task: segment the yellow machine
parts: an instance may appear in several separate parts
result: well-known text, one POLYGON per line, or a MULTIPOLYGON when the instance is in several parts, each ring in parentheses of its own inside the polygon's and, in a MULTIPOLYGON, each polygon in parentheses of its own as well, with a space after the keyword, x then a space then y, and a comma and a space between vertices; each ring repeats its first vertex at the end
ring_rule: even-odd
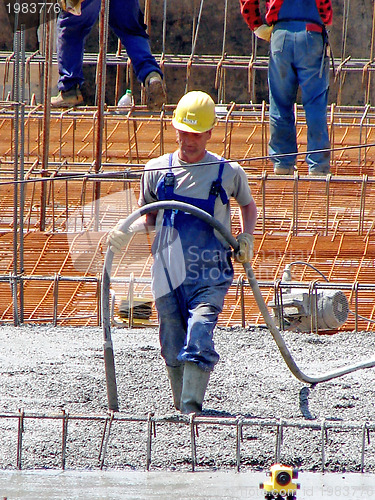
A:
POLYGON ((293 483, 293 480, 298 478, 298 469, 280 464, 272 465, 268 474, 270 477, 269 481, 260 484, 260 488, 265 490, 265 498, 268 500, 274 499, 279 500, 283 499, 290 500, 296 500, 296 491, 301 486, 297 483, 293 483))

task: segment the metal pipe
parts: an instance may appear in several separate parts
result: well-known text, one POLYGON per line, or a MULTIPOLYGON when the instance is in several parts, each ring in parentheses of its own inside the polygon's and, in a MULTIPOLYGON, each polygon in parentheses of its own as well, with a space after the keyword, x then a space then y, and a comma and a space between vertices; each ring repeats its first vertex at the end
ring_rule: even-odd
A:
MULTIPOLYGON (((315 384, 337 378, 360 369, 375 367, 375 358, 337 369, 319 376, 310 376, 303 373, 296 364, 284 341, 282 336, 269 312, 268 308, 264 300, 250 263, 244 263, 244 268, 255 299, 259 309, 273 337, 286 364, 295 377, 304 383, 315 384)), ((107 391, 109 408, 118 411, 118 403, 113 348, 110 325, 110 276, 113 258, 113 253, 108 245, 103 271, 102 292, 102 309, 104 344, 104 356, 107 379, 107 391)), ((150 212, 165 209, 179 210, 192 214, 210 225, 219 232, 236 252, 238 248, 238 242, 228 229, 213 217, 201 209, 185 203, 174 201, 159 201, 142 207, 127 217, 119 228, 122 232, 126 232, 132 224, 140 217, 150 212)))

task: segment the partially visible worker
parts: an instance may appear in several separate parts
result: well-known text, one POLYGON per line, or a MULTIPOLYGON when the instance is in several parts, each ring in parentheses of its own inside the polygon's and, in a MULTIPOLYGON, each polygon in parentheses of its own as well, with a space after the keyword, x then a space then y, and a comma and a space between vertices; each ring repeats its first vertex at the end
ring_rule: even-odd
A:
MULTIPOLYGON (((116 226, 109 234, 108 240, 113 252, 119 252, 128 243, 133 232, 144 231, 156 226, 156 235, 152 248, 154 259, 152 271, 152 287, 159 319, 159 332, 161 347, 161 354, 165 361, 173 395, 174 405, 183 413, 200 413, 210 374, 220 358, 214 347, 213 333, 229 287, 233 278, 233 270, 229 245, 210 225, 194 216, 179 210, 167 210, 163 212, 151 213, 135 222, 125 235, 116 226)), ((215 103, 206 92, 190 91, 180 99, 174 113, 172 124, 176 131, 178 149, 173 153, 164 155, 147 163, 141 182, 139 206, 162 200, 173 200, 187 203, 204 210, 230 230, 231 226, 230 197, 238 202, 242 232, 236 237, 240 247, 235 259, 241 262, 251 262, 253 255, 253 231, 256 223, 257 211, 248 183, 246 173, 238 163, 225 160, 205 148, 216 122, 215 103)))
POLYGON ((259 0, 239 0, 242 15, 250 28, 260 38, 270 42, 270 51, 268 73, 270 116, 270 132, 269 151, 276 174, 292 174, 296 167, 297 144, 294 105, 297 99, 297 91, 300 86, 302 103, 305 111, 307 128, 307 151, 306 160, 310 175, 323 175, 330 172, 330 144, 327 123, 327 109, 329 85, 329 66, 330 62, 328 38, 325 26, 332 24, 332 7, 331 0, 274 0, 266 1, 266 11, 264 19, 261 15, 259 0))
MULTIPOLYGON (((51 98, 51 106, 56 107, 69 107, 83 105, 83 99, 81 88, 84 81, 83 72, 84 42, 98 18, 101 6, 101 0, 62 0, 62 10, 59 14, 57 21, 57 55, 59 74, 58 86, 59 94, 51 98)), ((120 39, 130 58, 137 78, 145 87, 148 108, 153 111, 159 110, 166 101, 166 94, 162 71, 151 52, 149 40, 138 0, 109 0, 109 25, 120 39)))

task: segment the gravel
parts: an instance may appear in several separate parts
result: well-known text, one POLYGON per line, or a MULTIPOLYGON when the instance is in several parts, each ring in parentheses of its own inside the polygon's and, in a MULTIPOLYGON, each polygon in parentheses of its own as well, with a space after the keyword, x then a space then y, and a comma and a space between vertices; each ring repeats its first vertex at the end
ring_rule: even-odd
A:
MULTIPOLYGON (((120 412, 116 413, 109 434, 106 387, 101 328, 55 327, 48 325, 28 325, 17 327, 2 325, 0 329, 1 348, 0 357, 1 416, 0 421, 0 469, 62 468, 62 411, 69 416, 64 467, 71 469, 130 469, 145 470, 147 465, 147 418, 153 416, 150 469, 162 470, 192 470, 191 428, 188 416, 181 416, 174 409, 163 360, 160 356, 157 329, 112 328, 120 412), (24 414, 22 435, 18 432, 19 414, 24 414), (102 438, 109 437, 108 443, 100 453, 102 438), (22 448, 17 447, 18 436, 22 436, 22 448)), ((284 362, 272 337, 267 328, 216 328, 215 343, 221 358, 211 377, 205 400, 205 410, 196 427, 196 470, 237 469, 237 432, 242 428, 239 453, 241 470, 262 470, 269 467, 276 459, 306 471, 358 471, 375 472, 375 451, 371 439, 375 429, 374 368, 365 369, 313 386, 302 383, 294 377, 284 362)), ((320 375, 348 364, 368 360, 374 356, 375 332, 345 332, 329 335, 283 332, 283 336, 299 368, 310 376, 320 375)))

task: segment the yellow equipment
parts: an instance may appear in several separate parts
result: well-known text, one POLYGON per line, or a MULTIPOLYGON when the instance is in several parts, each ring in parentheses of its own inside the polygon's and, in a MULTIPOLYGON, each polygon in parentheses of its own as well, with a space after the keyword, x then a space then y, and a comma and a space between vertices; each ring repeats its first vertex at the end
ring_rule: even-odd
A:
POLYGON ((268 500, 273 499, 277 499, 277 500, 285 498, 288 500, 295 500, 296 498, 295 494, 297 489, 301 486, 297 483, 293 483, 293 479, 298 478, 298 469, 280 464, 272 465, 268 474, 270 476, 270 480, 259 485, 261 489, 265 489, 265 498, 268 500))
MULTIPOLYGON (((133 302, 133 319, 142 319, 149 320, 152 314, 152 304, 153 304, 152 300, 141 297, 134 297, 133 302)), ((122 299, 118 309, 118 313, 121 318, 129 318, 131 305, 129 299, 122 299)))
POLYGON ((178 130, 185 132, 202 133, 211 130, 214 126, 217 120, 215 110, 215 104, 212 98, 207 93, 200 91, 190 91, 180 99, 173 114, 172 125, 178 130))

